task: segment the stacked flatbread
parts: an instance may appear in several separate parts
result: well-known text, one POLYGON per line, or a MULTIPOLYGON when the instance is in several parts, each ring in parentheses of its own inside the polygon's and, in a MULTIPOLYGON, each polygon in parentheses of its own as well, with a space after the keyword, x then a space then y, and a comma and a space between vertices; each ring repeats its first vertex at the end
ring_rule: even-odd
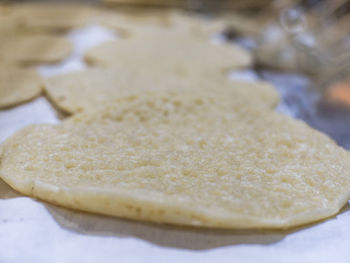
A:
MULTIPOLYGON (((90 22, 95 21, 113 28, 120 32, 125 32, 120 36, 133 38, 123 41, 118 41, 104 44, 88 52, 85 57, 87 62, 96 65, 112 65, 116 64, 122 67, 132 68, 136 65, 146 68, 150 67, 165 68, 170 71, 182 72, 188 74, 189 69, 206 66, 219 69, 223 71, 235 68, 242 68, 250 66, 252 62, 252 57, 248 52, 237 46, 224 44, 216 46, 208 42, 210 34, 222 27, 222 23, 204 23, 205 19, 179 11, 170 11, 148 10, 147 12, 135 11, 113 12, 81 5, 27 3, 25 4, 8 4, 0 6, 0 33, 5 36, 0 41, 0 63, 3 68, 9 67, 24 70, 23 67, 59 63, 70 55, 72 50, 72 44, 61 33, 74 28, 80 27, 90 22), (114 51, 119 48, 123 52, 114 51)), ((10 106, 34 98, 23 94, 16 97, 23 99, 5 105, 10 106)), ((2 93, 9 89, 2 84, 2 93)), ((14 88, 16 85, 11 85, 13 92, 17 93, 14 88)))
POLYGON ((55 3, 38 3, 32 2, 30 3, 11 4, 5 5, 0 10, 2 18, 11 21, 11 26, 12 30, 22 33, 59 33, 64 32, 73 28, 81 27, 87 24, 88 22, 93 20, 93 18, 96 14, 97 10, 91 7, 86 5, 55 3))
MULTIPOLYGON (((29 126, 19 131, 5 141, 0 147, 0 177, 20 193, 70 208, 138 220, 194 226, 229 228, 286 228, 319 220, 336 214, 350 197, 350 155, 327 137, 304 124, 274 112, 279 97, 268 83, 247 83, 227 80, 225 73, 228 69, 250 67, 253 59, 248 52, 235 45, 209 43, 204 37, 193 36, 192 31, 204 36, 208 35, 200 23, 183 24, 170 16, 170 20, 156 19, 138 31, 129 18, 120 19, 122 25, 133 33, 127 38, 109 42, 88 51, 84 59, 98 68, 45 79, 46 95, 62 110, 73 115, 57 125, 42 124, 29 126)), ((28 23, 28 11, 15 11, 16 15, 6 21, 6 29, 14 21, 27 31, 33 31, 27 36, 10 34, 8 39, 0 41, 0 60, 17 65, 56 62, 67 56, 69 48, 60 37, 50 33, 79 25, 83 16, 73 19, 69 10, 57 10, 67 16, 67 21, 50 21, 50 11, 42 15, 34 8, 29 13, 39 17, 28 23)), ((33 70, 10 67, 0 73, 0 107, 6 107, 36 96, 41 90, 41 80, 33 70)), ((1 13, 11 14, 11 10, 0 9, 1 13)))
POLYGON ((0 43, 0 73, 1 77, 0 86, 0 108, 13 106, 30 100, 36 97, 41 93, 43 85, 40 77, 34 67, 43 64, 50 64, 59 63, 70 55, 72 51, 72 44, 64 36, 56 35, 57 32, 61 32, 82 24, 77 22, 82 20, 81 12, 86 9, 80 8, 74 8, 69 5, 59 5, 37 4, 33 3, 27 4, 9 4, 0 5, 0 32, 1 36, 0 43))

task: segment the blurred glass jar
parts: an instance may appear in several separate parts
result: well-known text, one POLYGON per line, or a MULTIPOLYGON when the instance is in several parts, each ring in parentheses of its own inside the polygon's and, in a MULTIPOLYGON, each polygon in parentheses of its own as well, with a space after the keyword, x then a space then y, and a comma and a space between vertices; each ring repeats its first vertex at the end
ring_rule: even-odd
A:
POLYGON ((257 47, 255 51, 256 57, 259 64, 298 72, 305 72, 315 76, 323 88, 336 79, 342 79, 348 77, 350 70, 350 37, 349 33, 350 27, 350 2, 345 0, 329 1, 311 1, 305 1, 295 4, 296 1, 292 1, 279 10, 279 19, 278 23, 271 23, 263 32, 259 38, 257 47))

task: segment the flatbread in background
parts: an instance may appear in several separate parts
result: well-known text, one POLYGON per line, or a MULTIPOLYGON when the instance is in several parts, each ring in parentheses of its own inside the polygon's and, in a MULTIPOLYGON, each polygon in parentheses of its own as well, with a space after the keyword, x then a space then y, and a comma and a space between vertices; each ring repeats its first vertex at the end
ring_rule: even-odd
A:
POLYGON ((1 4, 0 2, 0 33, 3 37, 4 34, 13 33, 15 30, 16 32, 16 21, 14 17, 15 16, 10 15, 12 14, 12 9, 8 6, 10 5, 1 4))
POLYGON ((202 39, 208 41, 214 36, 227 31, 233 32, 239 36, 256 36, 260 34, 268 21, 253 17, 232 12, 219 14, 212 16, 199 15, 198 13, 180 10, 156 9, 136 9, 139 11, 129 12, 102 12, 98 19, 101 24, 115 30, 123 36, 128 37, 138 36, 144 34, 148 34, 147 31, 159 31, 159 34, 172 33, 170 34, 188 35, 186 36, 202 39))
MULTIPOLYGON (((266 23, 266 21, 259 20, 254 18, 231 12, 228 14, 219 14, 212 16, 198 15, 197 13, 178 10, 174 10, 167 12, 169 27, 149 27, 145 29, 162 30, 176 34, 189 35, 187 36, 209 41, 214 37, 227 31, 234 32, 239 36, 256 36, 261 33, 266 23)), ((132 28, 129 33, 131 36, 136 35, 136 36, 141 34, 147 32, 141 28, 132 28)))
POLYGON ((27 32, 60 32, 69 30, 78 27, 82 27, 92 20, 97 11, 91 6, 87 5, 55 3, 35 3, 24 3, 9 5, 9 8, 11 12, 9 15, 14 18, 18 31, 27 32))
POLYGON ((224 72, 228 70, 233 69, 249 67, 252 63, 252 57, 250 53, 237 45, 225 43, 215 44, 200 40, 196 40, 186 34, 182 35, 177 34, 153 32, 148 31, 147 34, 137 37, 112 41, 104 43, 87 51, 84 58, 86 62, 92 65, 102 66, 106 67, 116 65, 128 67, 136 64, 142 67, 148 68, 154 65, 170 70, 181 71, 188 71, 192 68, 204 68, 224 72))
POLYGON ((5 108, 19 104, 30 100, 40 95, 43 87, 42 79, 34 69, 23 69, 15 68, 10 66, 6 67, 4 66, 0 66, 0 108, 5 108))
POLYGON ((188 5, 188 1, 186 0, 102 0, 103 3, 110 5, 114 4, 115 5, 132 5, 147 6, 172 7, 187 7, 188 5))
POLYGON ((107 112, 103 110, 97 114, 98 118, 93 120, 79 114, 59 125, 36 125, 25 128, 8 139, 2 146, 0 176, 17 191, 56 204, 80 210, 140 220, 185 225, 227 228, 284 228, 312 222, 334 215, 350 198, 350 154, 336 145, 331 139, 300 122, 267 110, 240 107, 238 111, 232 112, 223 111, 218 102, 231 103, 233 108, 237 102, 220 93, 172 93, 133 96, 116 107, 110 107, 107 112))
POLYGON ((59 62, 67 57, 71 54, 72 50, 72 43, 68 40, 63 37, 57 36, 37 34, 35 35, 19 35, 13 34, 0 39, 0 63, 13 64, 30 64, 51 63, 55 63, 59 62))
POLYGON ((0 32, 2 35, 6 34, 11 33, 16 29, 15 23, 12 18, 5 17, 0 14, 0 32))
POLYGON ((103 12, 99 18, 99 23, 112 29, 115 30, 124 37, 137 37, 151 33, 179 35, 180 39, 184 37, 184 35, 189 38, 200 38, 207 41, 216 33, 224 32, 225 26, 223 22, 215 20, 193 13, 177 10, 147 9, 143 9, 136 12, 103 12))
POLYGON ((209 41, 215 34, 219 34, 223 32, 226 28, 226 24, 221 20, 215 19, 207 16, 199 15, 195 13, 188 12, 177 10, 175 10, 169 13, 169 19, 172 26, 172 30, 180 32, 187 32, 194 37, 203 39, 204 40, 209 41))
POLYGON ((117 97, 103 104, 96 105, 95 107, 86 109, 66 119, 65 122, 74 124, 81 123, 89 124, 98 123, 102 124, 122 121, 132 122, 147 121, 148 125, 154 122, 163 121, 168 122, 168 118, 182 118, 185 116, 186 122, 196 123, 202 121, 203 117, 205 122, 208 116, 207 113, 214 112, 224 115, 229 118, 235 117, 251 109, 265 111, 272 111, 278 101, 278 96, 271 86, 263 82, 257 83, 234 82, 227 86, 223 85, 215 88, 209 87, 192 88, 186 87, 175 87, 161 90, 147 89, 117 97), (173 107, 172 103, 177 106, 173 107))
POLYGON ((102 0, 103 3, 109 6, 114 6, 118 7, 123 6, 128 6, 136 8, 145 7, 157 7, 161 8, 168 7, 172 7, 181 8, 187 10, 194 10, 207 12, 223 12, 228 10, 235 11, 240 10, 249 12, 261 9, 272 5, 272 0, 266 1, 244 1, 226 0, 222 1, 204 0, 102 0))
POLYGON ((206 90, 227 90, 228 94, 248 104, 263 106, 267 108, 273 108, 278 103, 278 95, 272 86, 264 82, 249 83, 227 80, 226 76, 194 68, 192 71, 186 72, 166 71, 161 68, 119 67, 121 68, 101 69, 89 69, 84 71, 50 77, 45 80, 45 89, 48 96, 58 108, 68 113, 76 113, 82 111, 94 109, 109 102, 114 101, 123 97, 137 94, 143 91, 159 91, 184 89, 185 90, 193 90, 193 92, 203 92, 206 90))
POLYGON ((132 36, 138 32, 143 31, 152 30, 169 30, 170 23, 167 10, 160 10, 156 9, 148 10, 140 9, 142 10, 126 11, 110 11, 100 12, 99 16, 96 19, 98 23, 114 30, 123 37, 128 37, 132 36))
POLYGON ((7 17, 13 13, 13 9, 11 7, 12 5, 8 2, 4 3, 6 2, 0 2, 0 17, 5 17, 5 16, 7 17))
POLYGON ((115 30, 124 37, 137 37, 144 36, 148 34, 170 34, 182 38, 185 36, 188 38, 202 39, 208 42, 215 33, 223 32, 225 28, 224 24, 220 21, 216 21, 209 19, 187 12, 183 12, 178 10, 174 11, 162 10, 145 10, 144 12, 137 14, 130 15, 126 14, 109 13, 101 16, 99 22, 103 25, 115 30))

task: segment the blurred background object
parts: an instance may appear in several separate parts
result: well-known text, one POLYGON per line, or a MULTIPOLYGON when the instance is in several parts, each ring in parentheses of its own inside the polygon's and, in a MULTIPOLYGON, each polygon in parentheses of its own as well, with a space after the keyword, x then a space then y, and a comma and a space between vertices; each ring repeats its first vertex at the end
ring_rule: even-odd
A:
MULTIPOLYGON (((340 144, 346 148, 350 149, 350 29, 350 2, 345 0, 323 1, 312 1, 275 1, 281 5, 277 5, 278 21, 269 23, 258 39, 255 51, 258 66, 267 67, 300 74, 304 74, 311 80, 307 86, 314 95, 307 103, 300 104, 298 110, 298 117, 305 120, 312 126, 330 135, 340 144)), ((300 101, 308 97, 305 92, 297 95, 300 101)))

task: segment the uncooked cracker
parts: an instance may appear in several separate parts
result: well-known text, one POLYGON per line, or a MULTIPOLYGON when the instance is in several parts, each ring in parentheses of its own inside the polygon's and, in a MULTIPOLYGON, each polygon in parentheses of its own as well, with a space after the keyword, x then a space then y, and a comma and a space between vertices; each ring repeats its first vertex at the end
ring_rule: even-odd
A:
POLYGON ((204 19, 203 17, 196 15, 178 11, 166 12, 168 11, 158 11, 159 15, 155 15, 148 11, 144 14, 140 15, 127 16, 113 14, 105 16, 101 16, 100 21, 101 24, 117 31, 123 37, 135 37, 146 36, 152 34, 164 35, 169 34, 177 38, 200 39, 204 41, 209 41, 214 34, 222 32, 224 28, 224 24, 215 22, 210 19, 204 19))
POLYGON ((16 24, 14 19, 10 16, 4 15, 0 13, 0 33, 4 38, 4 34, 5 35, 9 34, 16 30, 16 24))
POLYGON ((115 11, 109 12, 101 12, 97 19, 98 22, 103 25, 117 31, 117 33, 124 37, 128 37, 132 36, 138 32, 142 31, 155 30, 169 30, 170 20, 169 22, 168 12, 165 10, 146 10, 142 9, 140 10, 119 12, 115 11))
POLYGON ((222 33, 226 29, 226 24, 221 20, 215 19, 205 16, 201 16, 194 13, 177 10, 170 12, 169 17, 170 22, 174 31, 183 32, 187 32, 194 37, 200 38, 207 41, 211 38, 216 34, 222 33))
POLYGON ((146 68, 153 67, 153 65, 174 70, 180 70, 184 71, 193 68, 208 68, 219 71, 223 71, 236 68, 244 68, 250 66, 252 62, 252 57, 250 53, 237 45, 224 43, 216 44, 188 37, 188 35, 181 35, 177 34, 173 35, 171 33, 157 34, 160 32, 146 32, 148 33, 138 37, 107 42, 89 50, 85 55, 85 60, 90 64, 104 66, 118 65, 127 66, 136 64, 146 68))
POLYGON ((60 61, 69 56, 72 50, 72 43, 68 40, 63 37, 48 35, 20 35, 12 34, 0 39, 0 63, 23 64, 55 63, 60 61))
POLYGON ((149 34, 149 33, 166 34, 170 34, 182 38, 185 36, 188 38, 198 38, 209 41, 211 36, 215 33, 219 33, 223 31, 225 27, 222 21, 213 20, 193 13, 180 11, 181 10, 144 10, 137 12, 103 12, 99 18, 99 22, 103 25, 115 30, 124 37, 136 37, 149 34))
POLYGON ((197 69, 191 71, 181 72, 163 70, 159 68, 146 69, 137 67, 121 67, 123 68, 101 69, 90 69, 83 71, 51 77, 45 80, 45 90, 50 99, 62 110, 68 113, 74 113, 85 110, 92 109, 123 97, 137 94, 142 91, 161 91, 175 89, 183 89, 193 90, 193 92, 202 92, 205 90, 222 90, 227 89, 227 93, 233 95, 237 98, 251 105, 261 105, 267 108, 273 108, 278 103, 278 95, 272 86, 264 82, 250 83, 239 81, 229 81, 225 76, 197 69))
POLYGON ((263 30, 264 26, 267 22, 255 17, 251 17, 237 13, 231 11, 231 12, 221 14, 221 13, 215 15, 210 17, 197 15, 193 13, 176 10, 169 13, 169 18, 171 25, 172 23, 173 30, 176 30, 180 32, 188 31, 194 36, 199 37, 203 39, 209 39, 216 35, 218 35, 227 31, 234 32, 238 36, 258 36, 263 30))
POLYGON ((43 86, 42 80, 38 74, 34 69, 23 69, 8 67, 0 66, 0 108, 4 108, 16 105, 20 103, 28 101, 36 97, 41 93, 43 86))
POLYGON ((11 12, 11 16, 15 18, 18 30, 28 32, 59 32, 68 30, 76 27, 80 27, 85 25, 92 20, 97 11, 88 5, 53 3, 22 3, 20 4, 10 5, 11 12))
POLYGON ((221 92, 198 94, 188 93, 172 94, 141 95, 132 97, 115 107, 110 107, 106 114, 102 110, 94 121, 76 117, 59 125, 37 125, 24 128, 5 142, 0 160, 0 176, 16 190, 28 195, 70 208, 133 219, 185 225, 232 228, 284 228, 312 222, 334 215, 348 201, 350 194, 350 154, 336 145, 332 140, 303 123, 270 111, 241 107, 235 111, 228 111, 212 105, 222 105, 218 101, 229 103, 231 99, 221 92))
POLYGON ((150 6, 169 7, 188 7, 188 1, 184 0, 103 0, 102 2, 106 4, 113 5, 132 5, 144 7, 143 6, 149 7, 150 6))

